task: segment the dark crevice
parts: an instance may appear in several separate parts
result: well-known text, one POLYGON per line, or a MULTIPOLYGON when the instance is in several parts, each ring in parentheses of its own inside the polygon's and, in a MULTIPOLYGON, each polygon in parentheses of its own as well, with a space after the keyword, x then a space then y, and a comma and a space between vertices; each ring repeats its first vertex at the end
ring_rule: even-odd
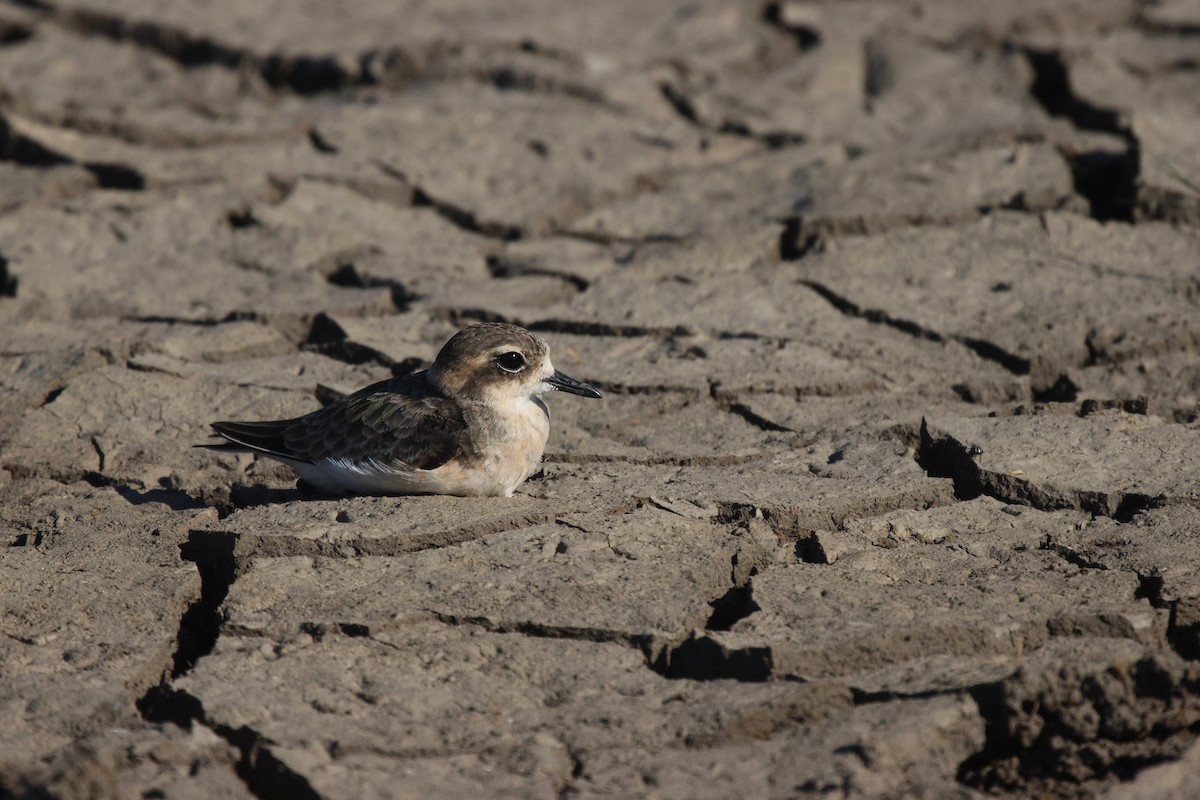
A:
POLYGON ((613 111, 618 110, 599 89, 581 83, 562 80, 511 65, 506 65, 475 71, 475 77, 487 83, 502 92, 514 91, 558 96, 568 98, 604 108, 613 111))
POLYGON ((146 183, 144 175, 134 168, 124 164, 93 162, 83 162, 82 166, 86 169, 96 178, 98 186, 105 189, 128 191, 139 191, 145 189, 146 183))
POLYGON ((183 30, 158 23, 132 21, 113 14, 91 9, 60 9, 47 2, 48 7, 58 23, 82 33, 101 36, 116 41, 128 41, 166 56, 187 67, 217 64, 232 67, 240 66, 248 55, 244 50, 225 46, 205 37, 192 35, 183 30))
POLYGON ((501 279, 524 276, 543 276, 556 278, 570 284, 577 292, 585 292, 589 287, 589 282, 585 279, 576 275, 542 267, 503 255, 492 255, 487 258, 486 264, 492 277, 501 279))
POLYGON ((1077 400, 1080 389, 1076 383, 1065 373, 1060 373, 1050 385, 1031 386, 1031 399, 1037 403, 1072 403, 1077 400))
POLYGON ((165 682, 150 688, 137 702, 137 709, 148 722, 173 724, 186 730, 196 721, 203 721, 205 716, 202 705, 198 699, 187 693, 177 690, 165 682))
POLYGON ((253 208, 246 206, 233 209, 226 213, 226 221, 230 228, 234 230, 243 230, 253 228, 261 227, 262 223, 254 213, 253 208))
POLYGON ((34 35, 34 29, 29 26, 13 20, 0 20, 0 47, 15 45, 29 40, 34 35))
POLYGON ((0 297, 16 297, 18 289, 19 281, 17 276, 9 271, 9 260, 0 253, 0 297))
POLYGON ((677 646, 664 650, 650 666, 665 678, 703 681, 718 680, 732 680, 755 683, 768 681, 772 678, 773 658, 769 647, 751 647, 730 649, 706 635, 698 636, 694 634, 677 646))
POLYGON ((818 282, 810 280, 800 280, 801 284, 813 290, 842 314, 891 327, 915 338, 941 343, 956 342, 970 349, 983 359, 996 363, 1015 375, 1028 375, 1032 365, 1029 360, 1011 353, 991 342, 966 336, 954 335, 947 336, 912 321, 894 317, 880 309, 865 309, 818 282))
POLYGON ((803 133, 787 131, 763 131, 755 132, 727 120, 719 128, 721 133, 734 134, 755 140, 763 144, 770 150, 775 150, 802 145, 807 142, 807 137, 803 133))
MULTIPOLYGON (((169 58, 184 68, 212 66, 254 71, 272 88, 308 95, 363 86, 376 86, 391 90, 402 90, 424 75, 434 80, 464 76, 463 70, 453 65, 453 58, 462 54, 460 46, 442 44, 425 53, 413 53, 399 47, 373 48, 348 59, 334 55, 286 55, 278 53, 260 54, 249 48, 232 45, 161 22, 132 20, 114 13, 89 9, 61 9, 50 3, 31 0, 12 0, 77 33, 130 43, 169 58)), ((560 95, 612 108, 600 91, 586 85, 558 80, 512 66, 467 69, 466 76, 488 83, 500 91, 525 91, 560 95)), ((309 138, 318 152, 328 152, 316 138, 309 138)), ((519 48, 526 53, 544 51, 519 48)))
POLYGON ((148 324, 187 325, 201 327, 214 327, 229 321, 234 321, 232 314, 224 318, 190 318, 167 315, 126 315, 119 318, 123 322, 132 322, 148 324))
POLYGON ((98 466, 97 471, 102 477, 106 464, 106 455, 96 436, 91 436, 90 441, 91 445, 98 458, 98 466))
POLYGON ((575 747, 567 746, 567 754, 571 764, 571 769, 569 777, 561 783, 556 796, 559 800, 568 800, 578 795, 575 790, 576 782, 584 775, 585 765, 580 751, 575 747))
POLYGON ((51 404, 65 391, 66 387, 65 385, 54 388, 47 393, 40 404, 41 408, 51 404))
POLYGON ((404 375, 422 367, 425 363, 421 358, 411 357, 398 360, 377 349, 350 339, 345 330, 333 319, 323 312, 314 317, 302 346, 305 349, 348 364, 356 365, 374 363, 387 368, 395 375, 404 375))
POLYGON ((149 722, 174 724, 186 730, 197 722, 206 726, 235 748, 239 755, 234 771, 254 796, 263 800, 318 800, 321 796, 304 777, 287 766, 265 746, 268 742, 262 735, 247 726, 234 727, 216 723, 208 719, 201 700, 188 693, 166 685, 154 688, 143 697, 138 706, 144 718, 149 722))
MULTIPOLYGON (((1191 21, 1182 19, 1157 19, 1146 15, 1145 11, 1152 8, 1158 4, 1152 3, 1138 6, 1140 10, 1136 22, 1138 28, 1147 33, 1164 36, 1187 37, 1200 37, 1200 22, 1191 21)), ((1194 63, 1189 60, 1185 63, 1194 63)))
POLYGON ((1075 190, 1088 201, 1091 215, 1099 221, 1133 221, 1137 200, 1137 185, 1140 172, 1140 146, 1127 121, 1119 111, 1094 105, 1076 95, 1071 85, 1069 66, 1062 52, 1026 48, 1023 52, 1034 75, 1029 92, 1049 115, 1067 119, 1081 129, 1115 134, 1126 142, 1126 149, 1120 152, 1102 151, 1086 152, 1068 156, 1072 171, 1075 190))
POLYGON ((555 235, 599 245, 623 245, 630 246, 630 250, 625 254, 616 258, 616 262, 623 265, 631 262, 638 248, 643 245, 666 244, 670 245, 686 243, 689 237, 668 233, 652 233, 636 236, 625 236, 598 230, 561 229, 554 231, 555 235))
POLYGON ((1144 395, 1135 398, 1115 399, 1098 399, 1092 398, 1086 399, 1081 403, 1077 413, 1078 417, 1085 418, 1100 411, 1116 409, 1128 414, 1145 415, 1149 414, 1149 398, 1144 395))
POLYGON ((1090 216, 1099 221, 1133 221, 1138 199, 1138 180, 1140 172, 1139 148, 1132 143, 1127 150, 1119 152, 1107 151, 1091 151, 1073 154, 1067 157, 1071 168, 1074 190, 1088 202, 1090 216))
POLYGON ((1164 579, 1157 575, 1145 575, 1138 573, 1139 585, 1134 595, 1136 599, 1144 599, 1148 601, 1156 608, 1167 608, 1170 604, 1163 599, 1164 579))
POLYGON ((735 503, 731 500, 726 500, 716 504, 717 510, 713 522, 720 525, 737 525, 741 528, 749 527, 751 520, 762 516, 762 511, 756 505, 749 503, 735 503))
MULTIPOLYGON (((192 510, 208 507, 208 503, 204 500, 193 496, 181 489, 166 485, 159 488, 145 489, 137 488, 96 471, 86 471, 80 478, 95 488, 108 488, 113 490, 131 505, 137 506, 153 503, 158 503, 174 511, 192 510)), ((164 479, 163 484, 169 484, 169 480, 164 479)))
POLYGON ((317 152, 324 154, 338 154, 339 148, 327 140, 315 126, 307 132, 308 138, 310 143, 317 152))
POLYGON ((1024 55, 1033 73, 1030 93, 1046 112, 1052 116, 1066 118, 1082 129, 1106 132, 1127 136, 1128 130, 1118 111, 1096 106, 1080 98, 1074 93, 1070 80, 1069 69, 1062 53, 1058 51, 1045 51, 1029 48, 1024 50, 1024 55))
POLYGON ((1104 570, 1108 569, 1107 565, 1102 562, 1090 559, 1078 551, 1060 544, 1050 535, 1046 535, 1039 544, 1039 549, 1051 552, 1068 562, 1083 569, 1104 570))
POLYGON ((549 625, 529 620, 513 621, 494 620, 486 617, 457 615, 436 611, 431 611, 432 616, 438 621, 446 625, 475 627, 494 633, 514 633, 537 638, 564 639, 579 641, 622 644, 633 647, 648 655, 653 650, 654 641, 652 636, 633 634, 606 629, 555 625, 549 625))
POLYGON ((1167 599, 1164 594, 1166 584, 1163 576, 1138 573, 1139 585, 1135 597, 1147 600, 1154 608, 1168 611, 1167 640, 1176 653, 1181 657, 1190 661, 1200 660, 1200 612, 1200 602, 1194 598, 1180 599, 1167 599))
POLYGON ((926 328, 914 322, 893 317, 884 311, 876 309, 865 309, 818 282, 810 280, 800 280, 800 284, 810 288, 842 314, 877 324, 886 325, 916 338, 942 343, 947 341, 946 337, 935 331, 926 328))
POLYGON ((223 532, 191 531, 187 541, 180 545, 181 558, 197 565, 201 580, 201 595, 184 614, 181 619, 170 678, 177 678, 187 673, 201 657, 212 652, 219 636, 221 619, 219 610, 237 576, 234 550, 238 539, 235 535, 223 532))
POLYGON ((334 634, 344 636, 348 638, 370 638, 371 634, 369 626, 358 623, 330 623, 302 622, 298 629, 303 633, 311 636, 313 640, 319 642, 329 635, 334 634))
POLYGON ((7 120, 0 116, 0 161, 9 161, 23 166, 38 167, 49 167, 74 163, 71 159, 44 146, 34 140, 13 131, 7 120))
POLYGON ((739 120, 726 118, 717 123, 704 120, 686 93, 669 82, 664 81, 659 84, 660 93, 675 112, 688 123, 702 131, 719 133, 755 141, 772 150, 804 144, 808 140, 802 133, 791 131, 756 131, 746 123, 739 120))
POLYGON ((342 288, 371 290, 380 288, 389 290, 391 301, 396 310, 401 313, 410 311, 412 304, 421 297, 412 291, 402 282, 394 278, 374 276, 359 266, 364 261, 381 260, 385 252, 375 245, 356 245, 325 254, 308 265, 307 269, 321 274, 329 284, 342 288))
POLYGON ((333 56, 309 56, 257 55, 246 49, 225 44, 160 22, 132 20, 109 12, 92 9, 60 8, 49 2, 26 2, 20 2, 65 28, 84 35, 99 36, 118 42, 128 42, 166 57, 187 68, 217 65, 232 69, 252 69, 274 88, 287 88, 301 94, 324 92, 372 82, 360 63, 348 62, 333 56))
POLYGON ((699 115, 691 101, 685 94, 676 88, 671 83, 663 81, 659 85, 659 90, 663 97, 671 106, 677 114, 690 123, 698 126, 702 124, 699 115))
POLYGON ((1011 373, 1020 376, 1029 374, 1031 370, 1031 363, 1029 359, 1010 353, 992 342, 972 337, 953 335, 951 338, 974 352, 981 358, 998 364, 1011 373))
POLYGON ((926 422, 922 420, 920 435, 920 443, 916 451, 916 461, 929 477, 952 479, 955 497, 961 501, 973 500, 984 494, 984 489, 980 479, 980 472, 971 455, 970 450, 947 438, 934 440, 929 432, 926 422))
MULTIPOLYGON (((656 654, 647 653, 647 664, 652 670, 669 679, 710 680, 730 679, 745 682, 762 682, 772 679, 772 656, 768 647, 728 648, 703 632, 694 632, 683 641, 660 649, 656 654)), ((708 601, 712 611, 703 630, 717 632, 730 630, 740 621, 761 610, 753 598, 752 578, 760 571, 754 566, 739 580, 739 553, 733 553, 730 562, 730 587, 720 596, 708 601)), ((761 513, 751 505, 724 503, 716 518, 717 524, 735 524, 744 529, 761 513)))
POLYGON ((427 191, 420 187, 413 187, 413 207, 427 207, 456 226, 468 232, 503 241, 515 241, 523 238, 524 232, 518 227, 498 222, 481 220, 476 214, 448 202, 434 198, 427 191))
POLYGON ((798 433, 793 429, 776 423, 758 414, 748 407, 740 403, 731 403, 727 410, 757 428, 765 432, 792 433, 798 433))
POLYGON ((1129 523, 1138 515, 1146 511, 1161 507, 1164 503, 1164 497, 1153 497, 1138 493, 1127 493, 1122 496, 1115 509, 1109 515, 1119 523, 1129 523))
POLYGON ((885 689, 874 691, 869 691, 853 686, 849 688, 854 707, 887 703, 898 701, 931 699, 950 696, 960 696, 964 689, 957 686, 944 689, 932 689, 917 691, 898 691, 885 689))
POLYGON ((203 724, 232 745, 239 755, 235 768, 236 773, 255 797, 273 800, 296 798, 316 800, 320 796, 304 777, 292 770, 265 747, 266 739, 248 726, 237 727, 221 724, 209 718, 199 698, 172 685, 171 680, 187 674, 201 657, 212 652, 219 636, 221 620, 219 610, 237 576, 235 555, 236 535, 220 532, 192 531, 187 541, 180 546, 180 557, 197 565, 201 580, 200 596, 181 617, 170 675, 148 690, 136 703, 139 712, 148 722, 175 725, 187 731, 195 723, 203 724))
POLYGON ((780 235, 779 250, 780 258, 784 261, 793 261, 801 259, 813 252, 820 252, 824 245, 823 235, 817 230, 806 227, 804 217, 792 217, 784 220, 784 228, 780 235))
POLYGON ((862 46, 864 78, 862 88, 865 109, 870 111, 876 101, 892 89, 896 80, 896 67, 876 38, 865 40, 862 46))
POLYGON ((114 190, 137 191, 145 189, 146 181, 142 173, 129 165, 103 162, 78 162, 14 131, 4 118, 0 116, 0 161, 8 161, 25 166, 44 168, 72 164, 76 164, 91 173, 100 188, 114 190))
POLYGON ((748 583, 741 586, 734 585, 722 596, 709 602, 713 610, 705 625, 705 630, 714 631, 726 631, 731 629, 736 623, 761 609, 753 599, 751 585, 748 583))
POLYGON ((345 339, 348 334, 335 320, 323 312, 319 312, 313 319, 305 344, 312 346, 319 346, 328 345, 345 339))
POLYGON ((829 557, 818 538, 814 534, 797 539, 794 550, 796 559, 800 562, 814 564, 826 564, 830 563, 829 557))
POLYGON ((420 297, 412 292, 400 281, 392 278, 383 278, 360 272, 351 259, 338 259, 333 269, 326 275, 326 279, 330 284, 344 288, 369 289, 384 288, 389 290, 392 302, 398 312, 402 313, 410 310, 413 303, 420 297))
POLYGON ((820 46, 822 39, 819 31, 812 27, 785 19, 783 3, 777 0, 773 0, 763 7, 762 14, 762 20, 768 25, 779 30, 792 38, 800 52, 807 52, 820 46))
MULTIPOLYGON (((713 611, 705 625, 705 630, 714 631, 730 630, 737 622, 762 609, 753 599, 751 581, 759 572, 758 565, 751 565, 747 573, 742 577, 739 568, 739 552, 734 552, 730 560, 730 587, 722 596, 710 600, 709 604, 713 611)), ((751 515, 746 518, 737 520, 738 527, 746 531, 756 515, 751 515)), ((719 511, 718 516, 728 518, 728 514, 719 511)))
POLYGON ((921 439, 916 454, 917 462, 931 478, 951 478, 957 500, 968 501, 984 495, 1007 504, 1023 505, 1045 511, 1075 508, 1096 516, 1108 517, 1125 524, 1140 513, 1161 506, 1165 498, 1136 493, 1092 491, 1061 491, 1048 487, 1044 488, 1021 477, 979 469, 972 455, 972 448, 946 436, 934 440, 924 419, 921 428, 921 439))

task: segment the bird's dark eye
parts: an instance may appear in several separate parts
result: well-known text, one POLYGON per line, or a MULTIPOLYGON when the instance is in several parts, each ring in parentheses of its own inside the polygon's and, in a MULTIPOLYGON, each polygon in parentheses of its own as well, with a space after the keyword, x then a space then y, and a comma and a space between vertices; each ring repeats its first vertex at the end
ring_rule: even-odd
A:
POLYGON ((508 372, 515 373, 519 372, 524 368, 526 363, 524 358, 521 353, 513 351, 502 354, 496 358, 496 363, 503 369, 508 372))

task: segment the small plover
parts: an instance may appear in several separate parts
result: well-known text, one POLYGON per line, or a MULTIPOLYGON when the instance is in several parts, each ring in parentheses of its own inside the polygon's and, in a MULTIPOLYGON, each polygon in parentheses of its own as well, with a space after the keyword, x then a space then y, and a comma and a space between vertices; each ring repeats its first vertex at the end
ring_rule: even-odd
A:
POLYGON ((228 441, 207 447, 226 452, 253 452, 288 464, 311 486, 329 493, 392 494, 511 495, 518 486, 539 468, 549 431, 549 411, 537 394, 557 390, 592 398, 602 397, 596 389, 561 373, 552 365, 546 343, 518 325, 485 322, 462 329, 443 346, 429 370, 373 384, 303 417, 280 421, 211 423, 214 431, 228 441))

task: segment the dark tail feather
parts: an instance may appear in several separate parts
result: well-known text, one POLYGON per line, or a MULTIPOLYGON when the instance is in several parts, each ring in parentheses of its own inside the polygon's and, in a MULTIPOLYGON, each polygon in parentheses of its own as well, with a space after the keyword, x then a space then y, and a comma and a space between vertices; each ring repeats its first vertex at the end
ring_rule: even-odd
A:
POLYGON ((212 445, 198 445, 222 452, 238 452, 253 451, 293 460, 298 460, 296 455, 290 451, 284 440, 284 432, 296 420, 284 420, 264 422, 235 422, 225 421, 210 423, 215 433, 225 438, 229 442, 212 445))

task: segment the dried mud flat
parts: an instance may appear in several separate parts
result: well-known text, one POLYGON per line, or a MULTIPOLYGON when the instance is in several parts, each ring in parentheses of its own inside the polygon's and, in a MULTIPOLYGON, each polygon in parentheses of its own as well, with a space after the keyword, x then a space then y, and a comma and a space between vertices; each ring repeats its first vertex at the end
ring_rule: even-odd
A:
POLYGON ((1200 7, 1194 2, 657 2, 237 3, 0 1, 0 796, 70 798, 679 797, 1187 797, 1200 779, 1200 279, 1200 7), (557 396, 546 467, 511 499, 303 497, 281 466, 192 449, 213 419, 294 416, 377 378, 422 367, 458 326, 479 318, 517 321, 542 333, 563 370, 606 390, 602 404, 557 396))

